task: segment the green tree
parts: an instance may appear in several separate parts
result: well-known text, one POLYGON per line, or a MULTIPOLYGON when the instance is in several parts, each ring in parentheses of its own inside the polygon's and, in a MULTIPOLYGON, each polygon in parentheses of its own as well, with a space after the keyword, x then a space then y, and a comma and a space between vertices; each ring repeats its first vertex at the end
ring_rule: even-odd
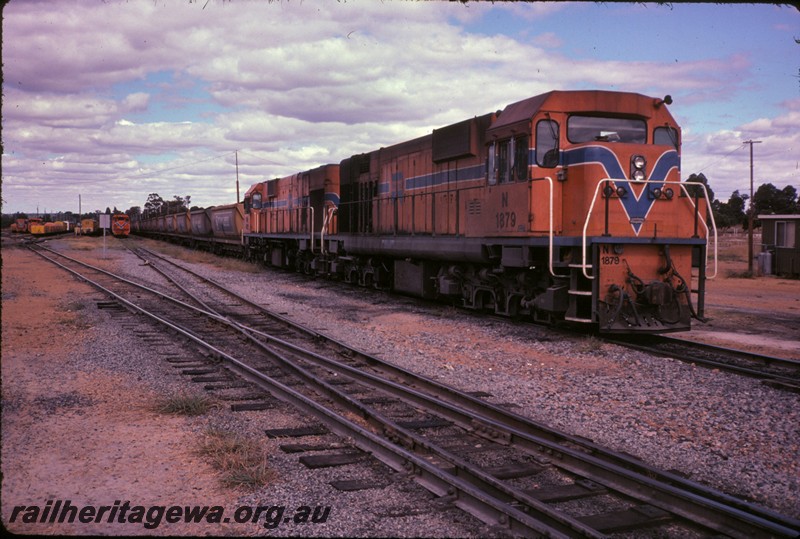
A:
POLYGON ((160 212, 162 207, 164 204, 164 200, 156 193, 149 194, 146 202, 144 205, 144 210, 145 214, 158 213, 160 212))
MULTIPOLYGON (((685 183, 699 183, 705 185, 708 192, 708 197, 710 201, 714 201, 714 193, 709 184, 709 181, 703 173, 691 174, 685 181, 685 183)), ((686 189, 692 198, 696 196, 699 198, 705 198, 705 191, 701 188, 687 185, 686 189)))
POLYGON ((740 224, 746 225, 746 217, 745 208, 746 200, 750 197, 747 195, 741 195, 737 189, 731 195, 728 202, 724 203, 716 199, 712 205, 716 221, 718 227, 722 228, 726 228, 740 224))
POLYGON ((796 189, 792 186, 787 186, 781 190, 770 183, 760 185, 753 196, 754 218, 761 214, 795 214, 799 212, 798 203, 798 194, 796 189))

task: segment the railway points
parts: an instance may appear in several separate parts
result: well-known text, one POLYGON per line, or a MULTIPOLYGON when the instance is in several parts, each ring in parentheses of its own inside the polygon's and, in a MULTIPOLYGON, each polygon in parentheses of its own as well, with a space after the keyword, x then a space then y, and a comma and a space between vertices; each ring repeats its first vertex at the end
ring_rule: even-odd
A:
MULTIPOLYGON (((662 514, 662 516, 663 516, 663 515, 662 514)), ((655 517, 654 516, 654 518, 655 518, 655 517)))

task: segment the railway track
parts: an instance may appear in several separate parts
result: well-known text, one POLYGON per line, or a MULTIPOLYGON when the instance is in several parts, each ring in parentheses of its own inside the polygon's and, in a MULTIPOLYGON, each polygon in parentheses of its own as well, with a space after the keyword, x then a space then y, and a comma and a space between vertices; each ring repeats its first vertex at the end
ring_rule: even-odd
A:
POLYGON ((626 338, 606 338, 608 342, 643 351, 653 355, 669 357, 702 366, 760 379, 764 383, 776 388, 800 393, 800 361, 771 356, 672 337, 656 335, 650 335, 646 339, 626 338))
MULTIPOLYGON (((141 312, 210 351, 229 370, 303 409, 331 431, 352 441, 360 451, 368 453, 395 469, 407 471, 431 491, 484 520, 520 535, 597 537, 609 532, 655 525, 685 528, 701 535, 708 529, 733 537, 794 536, 800 531, 800 523, 671 474, 653 469, 642 462, 541 425, 477 398, 407 372, 267 311, 180 266, 147 252, 140 252, 150 266, 171 277, 183 299, 164 300, 163 295, 130 282, 122 283, 110 274, 82 265, 73 259, 60 259, 60 264, 105 291, 129 309, 141 312)), ((319 458, 363 458, 362 454, 347 453, 319 458)), ((51 251, 45 256, 51 259, 64 256, 51 251)))

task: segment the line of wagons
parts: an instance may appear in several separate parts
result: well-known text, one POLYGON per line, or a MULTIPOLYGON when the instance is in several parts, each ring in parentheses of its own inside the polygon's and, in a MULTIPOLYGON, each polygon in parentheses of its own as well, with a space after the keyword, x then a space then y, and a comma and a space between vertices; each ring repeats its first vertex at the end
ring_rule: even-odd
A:
MULTIPOLYGON (((42 218, 34 217, 36 218, 17 218, 10 228, 12 233, 28 233, 35 236, 46 236, 59 234, 74 231, 76 235, 98 235, 102 233, 102 229, 99 228, 97 219, 88 218, 81 220, 80 224, 73 225, 68 221, 45 222, 42 218)), ((130 220, 128 214, 113 214, 111 220, 111 230, 113 235, 119 237, 127 237, 130 232, 130 220)))
POLYGON ((242 203, 236 203, 186 211, 170 214, 149 214, 133 220, 132 229, 133 233, 141 234, 160 239, 165 239, 192 248, 202 247, 220 254, 224 253, 238 255, 243 254, 242 238, 244 215, 244 207, 242 203))
POLYGON ((70 230, 71 224, 67 221, 44 222, 43 218, 18 218, 11 225, 11 233, 28 233, 37 236, 53 235, 57 234, 64 233, 70 230))

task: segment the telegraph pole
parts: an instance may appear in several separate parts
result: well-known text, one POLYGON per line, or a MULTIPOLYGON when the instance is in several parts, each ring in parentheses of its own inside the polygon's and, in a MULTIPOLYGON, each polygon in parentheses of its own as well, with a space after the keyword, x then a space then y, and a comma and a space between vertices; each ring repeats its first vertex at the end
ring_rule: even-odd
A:
POLYGON ((753 145, 763 141, 756 141, 752 140, 743 141, 743 144, 750 144, 750 204, 748 220, 748 271, 752 276, 753 272, 753 233, 754 205, 753 179, 754 175, 753 152, 753 145))
POLYGON ((239 181, 238 160, 238 149, 235 153, 236 171, 236 184, 237 200, 237 204, 238 204, 240 200, 239 189, 239 181))

